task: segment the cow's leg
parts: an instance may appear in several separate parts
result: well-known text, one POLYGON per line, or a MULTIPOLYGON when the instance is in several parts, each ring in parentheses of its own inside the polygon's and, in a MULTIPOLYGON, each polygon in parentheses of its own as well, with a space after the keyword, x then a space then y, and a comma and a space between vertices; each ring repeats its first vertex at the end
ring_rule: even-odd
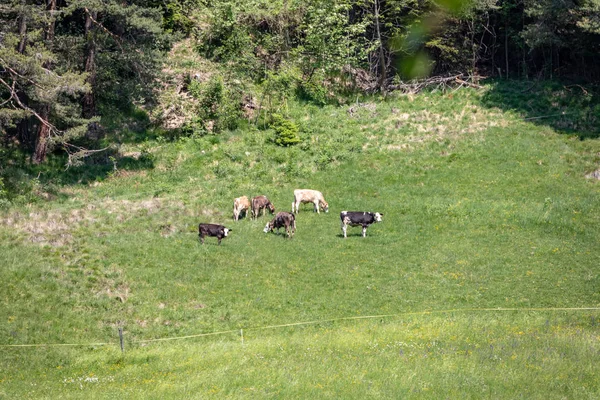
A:
POLYGON ((314 210, 318 213, 319 213, 319 205, 318 200, 316 200, 313 202, 314 206, 314 210))
POLYGON ((220 235, 216 238, 218 238, 218 245, 222 244, 221 243, 222 238, 220 235))
POLYGON ((200 236, 201 243, 204 244, 204 236, 200 234, 199 236, 200 236))
POLYGON ((362 236, 365 237, 366 237, 366 233, 367 227, 363 225, 362 230, 362 236))
POLYGON ((343 233, 345 239, 347 236, 347 225, 342 222, 342 226, 341 226, 343 233))

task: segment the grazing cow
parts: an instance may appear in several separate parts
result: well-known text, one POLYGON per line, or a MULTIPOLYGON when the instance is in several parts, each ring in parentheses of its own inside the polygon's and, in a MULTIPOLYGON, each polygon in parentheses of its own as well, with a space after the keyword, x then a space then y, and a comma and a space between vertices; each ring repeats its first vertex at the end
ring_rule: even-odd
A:
POLYGON ((247 196, 244 196, 234 199, 233 212, 233 216, 235 221, 238 221, 240 216, 243 213, 245 217, 247 214, 248 209, 250 209, 250 202, 247 196))
POLYGON ((205 236, 214 237, 218 237, 218 243, 220 246, 222 238, 227 237, 232 230, 222 225, 215 224, 199 223, 199 236, 203 245, 205 236))
POLYGON ((274 215, 275 208, 268 198, 263 195, 252 198, 252 214, 254 219, 258 218, 261 210, 265 213, 264 209, 269 209, 270 213, 274 215))
POLYGON ((318 214, 321 207, 327 214, 328 210, 328 204, 325 200, 322 193, 319 191, 308 189, 295 189, 294 192, 294 201, 292 204, 292 213, 299 213, 299 207, 301 203, 314 203, 314 209, 318 214))
POLYGON ((361 212, 343 211, 340 213, 341 223, 341 228, 346 239, 347 225, 354 226, 362 226, 362 236, 366 238, 366 231, 368 226, 374 223, 383 221, 382 220, 383 213, 361 212))
POLYGON ((278 233, 280 228, 284 227, 286 231, 288 238, 292 237, 294 234, 296 229, 295 218, 294 214, 286 212, 279 212, 270 222, 265 225, 264 232, 266 233, 276 228, 278 233))

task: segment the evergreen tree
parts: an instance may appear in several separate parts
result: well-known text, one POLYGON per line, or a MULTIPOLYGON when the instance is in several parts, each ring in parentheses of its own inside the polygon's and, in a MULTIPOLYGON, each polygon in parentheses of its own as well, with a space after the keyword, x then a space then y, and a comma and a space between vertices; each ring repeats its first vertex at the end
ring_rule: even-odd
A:
POLYGON ((2 43, 0 47, 0 83, 1 87, 0 132, 7 140, 10 135, 24 148, 35 148, 32 159, 36 164, 44 161, 49 146, 60 144, 64 145, 67 141, 83 132, 87 121, 79 119, 76 105, 78 96, 88 91, 89 87, 84 84, 84 76, 80 73, 56 69, 55 64, 57 59, 53 49, 55 16, 54 9, 56 3, 52 0, 48 0, 48 4, 29 1, 14 1, 2 9, 3 24, 0 28, 2 43), (17 124, 16 132, 10 130, 17 124))
POLYGON ((90 121, 99 115, 99 106, 123 108, 137 101, 146 102, 151 98, 154 79, 160 68, 163 53, 170 45, 170 37, 163 33, 161 10, 144 1, 131 1, 125 5, 109 0, 77 0, 67 3, 63 0, 11 0, 8 4, 0 6, 0 135, 32 153, 32 162, 43 163, 50 148, 59 145, 71 155, 70 162, 86 152, 75 140, 84 134, 90 121))

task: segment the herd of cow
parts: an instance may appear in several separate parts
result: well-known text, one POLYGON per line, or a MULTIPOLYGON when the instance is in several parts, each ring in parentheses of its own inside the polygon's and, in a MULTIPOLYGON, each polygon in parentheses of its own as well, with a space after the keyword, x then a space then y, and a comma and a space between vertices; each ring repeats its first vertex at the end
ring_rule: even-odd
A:
MULTIPOLYGON (((305 203, 312 203, 317 214, 321 210, 327 213, 330 210, 328 204, 320 191, 308 189, 298 189, 294 191, 294 200, 292 204, 292 212, 278 212, 272 220, 267 223, 263 231, 266 233, 275 229, 279 232, 279 228, 285 228, 288 238, 292 238, 296 230, 296 215, 299 211, 300 204, 305 203)), ((267 210, 273 215, 275 212, 275 207, 265 195, 254 197, 251 201, 245 196, 234 199, 233 210, 233 220, 238 221, 241 216, 247 216, 248 211, 250 211, 252 219, 256 219, 267 210)), ((342 231, 345 239, 347 236, 347 226, 362 226, 362 236, 365 237, 367 228, 371 224, 382 221, 382 213, 374 212, 341 211, 340 215, 342 231)), ((213 237, 217 237, 219 245, 223 238, 228 236, 232 229, 218 224, 201 223, 199 226, 199 234, 202 245, 206 236, 213 237)))

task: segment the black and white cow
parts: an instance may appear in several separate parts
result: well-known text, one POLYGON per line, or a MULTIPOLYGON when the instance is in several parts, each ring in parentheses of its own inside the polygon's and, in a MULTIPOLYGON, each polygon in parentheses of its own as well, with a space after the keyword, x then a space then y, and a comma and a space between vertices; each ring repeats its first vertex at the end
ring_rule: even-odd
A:
POLYGON ((274 219, 266 224, 264 231, 266 234, 276 228, 279 233, 279 228, 285 228, 288 238, 292 237, 294 234, 296 229, 295 218, 294 214, 287 212, 278 212, 274 219))
POLYGON ((382 220, 383 213, 364 212, 348 211, 342 211, 340 214, 341 224, 341 228, 343 232, 345 238, 347 237, 346 233, 348 225, 353 226, 362 226, 362 236, 365 237, 367 228, 370 225, 377 222, 381 222, 382 220))
POLYGON ((206 236, 213 237, 217 237, 219 246, 221 244, 221 240, 225 237, 227 237, 229 233, 233 230, 224 226, 216 224, 200 223, 199 226, 199 236, 202 243, 204 245, 204 240, 206 236))

